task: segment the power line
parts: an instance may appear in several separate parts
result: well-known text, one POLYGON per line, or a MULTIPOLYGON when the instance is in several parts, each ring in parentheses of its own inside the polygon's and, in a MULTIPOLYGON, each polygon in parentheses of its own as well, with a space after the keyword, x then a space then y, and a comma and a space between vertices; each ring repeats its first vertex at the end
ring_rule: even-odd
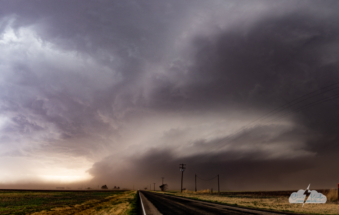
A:
POLYGON ((311 92, 301 96, 297 98, 292 100, 286 104, 283 105, 272 110, 260 117, 251 122, 243 127, 244 128, 248 127, 252 124, 256 122, 267 118, 278 113, 291 107, 313 97, 318 96, 335 89, 339 89, 339 86, 325 90, 325 89, 339 84, 339 82, 332 84, 327 86, 311 92), (320 91, 322 92, 317 92, 320 91))
MULTIPOLYGON (((293 106, 316 96, 322 95, 324 93, 328 92, 332 90, 339 89, 339 86, 335 85, 339 85, 339 82, 337 82, 321 88, 317 90, 315 90, 311 92, 294 99, 286 104, 283 105, 274 109, 260 117, 249 123, 241 128, 242 130, 246 129, 252 124, 256 122, 259 122, 263 120, 273 116, 293 106), (333 87, 333 86, 335 86, 337 87, 333 87)), ((315 105, 320 104, 324 102, 333 100, 339 98, 336 93, 335 97, 319 100, 302 107, 307 107, 307 106, 311 107, 315 105), (311 106, 308 105, 313 105, 311 106)), ((224 137, 222 139, 216 142, 217 143, 224 141, 224 137)), ((298 111, 302 110, 302 108, 298 110, 298 111)), ((282 117, 277 117, 280 118, 282 117)), ((273 118, 276 119, 278 118, 273 118)))
POLYGON ((208 179, 204 179, 197 176, 197 178, 202 179, 200 180, 208 181, 213 179, 219 176, 217 175, 213 177, 208 179))
MULTIPOLYGON (((339 94, 335 94, 334 97, 329 98, 325 98, 320 100, 309 103, 303 106, 296 109, 295 111, 298 112, 305 110, 320 104, 325 103, 325 102, 334 100, 339 98, 339 94)), ((285 116, 284 115, 274 118, 271 119, 270 122, 274 120, 280 119, 281 118, 285 116)))
POLYGON ((211 178, 207 179, 203 179, 197 176, 197 174, 195 174, 195 192, 197 192, 197 178, 198 178, 205 181, 209 181, 213 179, 217 178, 218 188, 218 193, 220 193, 220 187, 219 178, 219 174, 211 178))
POLYGON ((309 107, 317 106, 315 105, 321 104, 325 102, 334 100, 335 99, 339 98, 339 94, 334 94, 336 95, 332 95, 335 97, 327 98, 320 100, 314 102, 306 105, 297 110, 297 111, 304 110, 302 109, 307 108, 307 106, 312 105, 309 107))

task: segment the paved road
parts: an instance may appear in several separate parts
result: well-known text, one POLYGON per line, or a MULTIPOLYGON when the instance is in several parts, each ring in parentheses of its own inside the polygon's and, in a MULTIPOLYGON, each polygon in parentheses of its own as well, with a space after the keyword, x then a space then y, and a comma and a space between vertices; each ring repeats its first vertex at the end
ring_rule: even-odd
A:
MULTIPOLYGON (((151 202, 160 213, 164 215, 174 215, 172 214, 181 215, 196 215, 200 214, 205 215, 218 215, 222 214, 243 215, 253 214, 260 215, 271 215, 278 214, 280 215, 285 213, 277 213, 261 211, 249 209, 235 207, 218 204, 210 203, 178 197, 156 193, 142 191, 143 196, 146 197, 143 201, 147 201, 151 202)), ((145 215, 148 215, 147 211, 145 215)))
POLYGON ((141 201, 142 213, 139 214, 148 215, 162 215, 157 209, 143 194, 144 193, 139 192, 140 200, 141 201))

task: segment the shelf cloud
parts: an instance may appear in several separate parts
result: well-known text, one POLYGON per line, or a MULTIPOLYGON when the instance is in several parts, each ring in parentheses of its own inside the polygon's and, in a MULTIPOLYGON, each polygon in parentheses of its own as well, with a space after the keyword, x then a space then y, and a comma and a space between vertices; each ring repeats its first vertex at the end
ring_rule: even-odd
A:
MULTIPOLYGON (((51 187, 61 183, 76 187, 104 184, 129 188, 133 186, 140 188, 165 178, 171 189, 179 189, 179 163, 186 163, 187 188, 192 190, 194 173, 206 178, 220 173, 222 189, 296 189, 311 183, 313 187, 329 188, 335 186, 338 174, 331 170, 337 160, 335 152, 338 148, 339 65, 337 60, 339 42, 338 1, 217 1, 162 1, 156 0, 83 2, 79 1, 17 1, 0 2, 0 155, 2 175, 0 181, 2 187, 51 187)), ((208 188, 212 185, 202 184, 208 188)))

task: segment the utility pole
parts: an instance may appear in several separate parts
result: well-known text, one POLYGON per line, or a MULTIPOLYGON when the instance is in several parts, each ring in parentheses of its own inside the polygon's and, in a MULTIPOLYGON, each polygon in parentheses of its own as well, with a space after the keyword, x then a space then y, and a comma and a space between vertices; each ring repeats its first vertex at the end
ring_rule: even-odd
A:
POLYGON ((195 192, 197 192, 197 175, 195 173, 195 192))
POLYGON ((157 183, 154 183, 154 192, 155 190, 155 184, 157 183))
POLYGON ((220 195, 220 190, 219 177, 219 173, 218 175, 218 192, 220 195))
POLYGON ((151 183, 150 185, 150 192, 151 190, 151 183))
POLYGON ((164 182, 164 177, 162 177, 162 186, 164 183, 163 180, 164 182))
POLYGON ((179 164, 179 168, 182 173, 181 182, 181 192, 182 194, 183 186, 183 174, 186 168, 186 166, 185 168, 186 164, 179 164))

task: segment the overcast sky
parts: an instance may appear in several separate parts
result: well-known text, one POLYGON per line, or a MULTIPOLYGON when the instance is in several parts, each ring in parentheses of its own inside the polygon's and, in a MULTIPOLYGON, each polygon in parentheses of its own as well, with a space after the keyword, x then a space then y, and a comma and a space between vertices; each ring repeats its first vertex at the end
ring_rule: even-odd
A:
MULTIPOLYGON (((187 164, 183 187, 194 189, 194 173, 205 180, 220 173, 221 190, 296 189, 306 188, 310 183, 313 188, 333 188, 339 181, 338 161, 339 144, 339 1, 285 1, 171 0, 86 1, 40 0, 0 0, 0 187, 39 187, 70 186, 74 188, 101 185, 142 188, 154 183, 159 186, 163 176, 171 189, 180 189, 179 163, 187 164)), ((199 189, 217 188, 215 179, 208 182, 199 179, 199 189)))

